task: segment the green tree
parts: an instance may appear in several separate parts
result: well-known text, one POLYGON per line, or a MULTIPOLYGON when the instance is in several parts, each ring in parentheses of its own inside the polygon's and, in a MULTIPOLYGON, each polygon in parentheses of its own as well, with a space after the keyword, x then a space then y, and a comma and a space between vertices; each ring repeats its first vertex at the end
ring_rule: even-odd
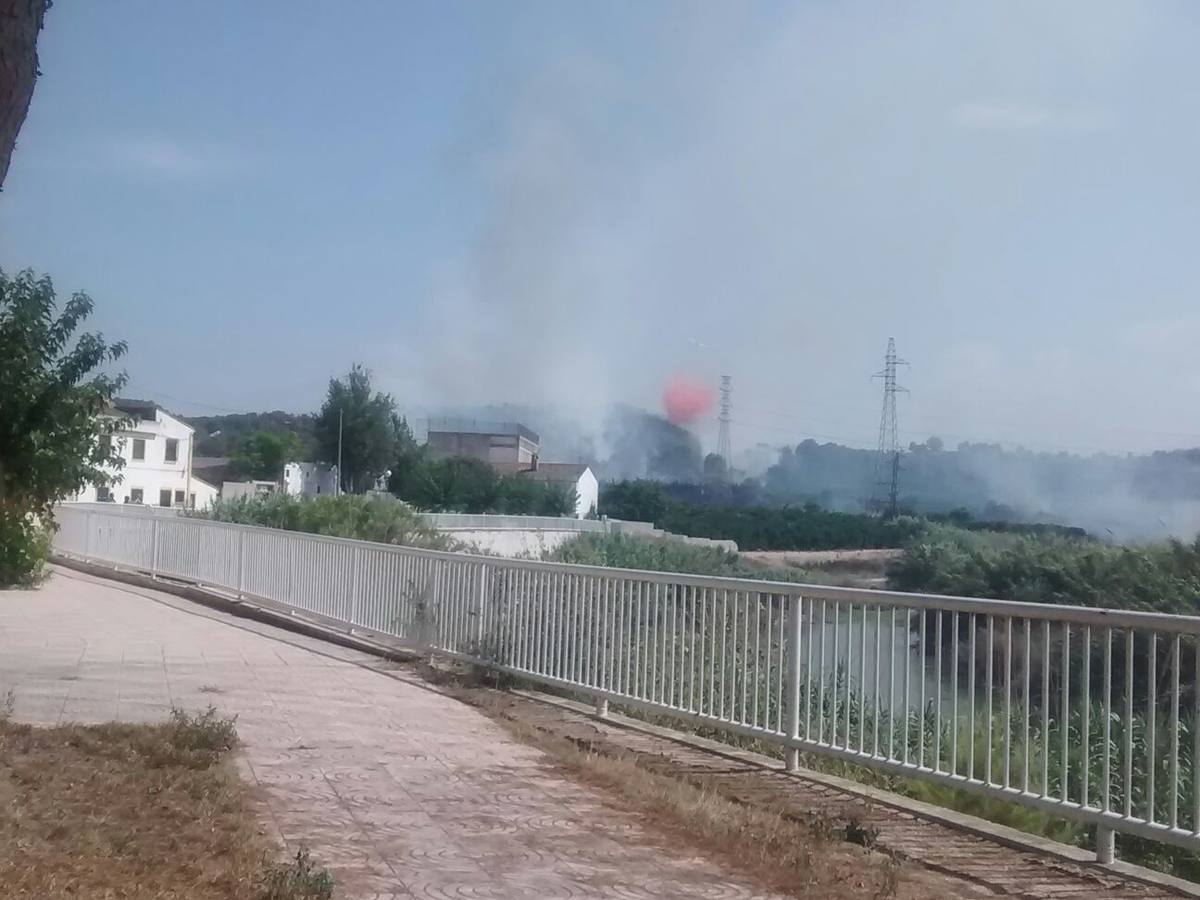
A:
POLYGON ((300 440, 294 432, 283 433, 259 431, 244 439, 232 459, 232 466, 239 477, 255 479, 272 480, 280 480, 285 463, 295 459, 300 454, 300 440))
POLYGON ((343 379, 330 379, 326 401, 317 416, 315 430, 319 453, 323 462, 338 463, 339 419, 341 435, 341 468, 340 477, 344 490, 360 494, 369 489, 377 478, 385 472, 396 457, 399 423, 404 420, 397 418, 394 399, 388 394, 372 391, 370 374, 363 366, 355 364, 343 379))
POLYGON ((122 357, 127 347, 123 342, 107 343, 99 333, 83 333, 73 340, 77 328, 93 310, 93 301, 84 293, 75 293, 59 310, 50 277, 36 278, 28 269, 10 277, 0 270, 0 585, 30 581, 40 569, 46 546, 43 529, 51 524, 53 504, 90 484, 109 484, 122 463, 112 437, 122 421, 108 413, 112 399, 124 383, 124 376, 99 373, 95 370, 122 357))
POLYGON ((614 518, 637 521, 645 521, 660 524, 666 516, 671 502, 660 482, 646 480, 632 480, 604 484, 601 490, 599 504, 599 512, 614 518))
POLYGON ((714 453, 710 453, 703 459, 703 480, 707 483, 721 483, 726 480, 728 473, 728 467, 727 462, 721 454, 714 453))

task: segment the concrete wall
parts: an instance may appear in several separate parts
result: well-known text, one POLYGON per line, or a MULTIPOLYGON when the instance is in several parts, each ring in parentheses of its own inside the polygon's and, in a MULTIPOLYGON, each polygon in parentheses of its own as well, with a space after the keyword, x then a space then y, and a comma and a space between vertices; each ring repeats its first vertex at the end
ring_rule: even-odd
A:
POLYGON ((426 513, 422 516, 431 526, 464 544, 475 547, 481 552, 507 557, 528 556, 538 557, 582 533, 619 534, 651 540, 675 540, 698 546, 715 547, 737 553, 737 544, 732 541, 721 541, 677 535, 655 528, 652 523, 605 519, 600 520, 528 516, 450 514, 426 513))
POLYGON ((463 456, 494 463, 530 463, 538 450, 538 444, 523 435, 500 433, 437 431, 428 432, 427 443, 432 454, 438 458, 463 456))

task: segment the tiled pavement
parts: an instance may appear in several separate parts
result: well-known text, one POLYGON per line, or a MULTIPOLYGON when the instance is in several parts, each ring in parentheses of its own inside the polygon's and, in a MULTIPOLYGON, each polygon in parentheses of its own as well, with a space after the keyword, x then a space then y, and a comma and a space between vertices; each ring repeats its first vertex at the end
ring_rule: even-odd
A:
POLYGON ((163 594, 62 570, 36 592, 0 592, 0 691, 15 690, 14 718, 33 723, 160 720, 173 705, 195 710, 211 704, 236 715, 244 746, 240 764, 259 785, 271 826, 291 849, 303 843, 335 873, 339 898, 743 898, 767 896, 706 861, 665 847, 633 819, 604 806, 599 795, 555 772, 540 752, 510 740, 498 726, 458 701, 369 671, 376 658, 239 618, 225 616, 163 594))

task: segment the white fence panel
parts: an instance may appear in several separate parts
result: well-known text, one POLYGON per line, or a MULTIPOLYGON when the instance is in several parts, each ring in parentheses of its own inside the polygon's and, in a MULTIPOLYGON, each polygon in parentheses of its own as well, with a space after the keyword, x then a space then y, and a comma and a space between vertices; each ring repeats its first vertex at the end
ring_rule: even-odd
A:
POLYGON ((213 586, 393 637, 417 648, 446 652, 541 682, 590 694, 602 711, 609 701, 772 742, 786 750, 791 768, 806 751, 994 796, 1096 826, 1098 857, 1111 858, 1114 830, 1200 850, 1200 618, 563 565, 412 549, 179 517, 153 516, 66 505, 59 508, 55 548, 60 554, 213 586))

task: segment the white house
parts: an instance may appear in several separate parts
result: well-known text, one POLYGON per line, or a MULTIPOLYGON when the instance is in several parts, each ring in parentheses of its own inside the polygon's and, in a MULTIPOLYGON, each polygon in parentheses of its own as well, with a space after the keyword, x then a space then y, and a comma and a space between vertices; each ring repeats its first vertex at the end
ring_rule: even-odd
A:
POLYGON ((577 498, 576 502, 575 517, 583 519, 596 510, 598 503, 598 480, 586 464, 558 463, 542 463, 535 455, 529 463, 492 463, 492 468, 498 473, 504 475, 518 475, 536 480, 569 486, 575 489, 577 498))
POLYGON ((112 414, 132 421, 114 434, 116 444, 124 463, 113 484, 108 487, 88 485, 74 498, 78 501, 116 502, 171 507, 205 508, 219 496, 218 488, 196 477, 192 470, 194 428, 151 401, 115 399, 112 414))
POLYGON ((285 465, 282 484, 284 492, 289 495, 307 497, 337 494, 337 467, 309 462, 290 462, 285 465))

